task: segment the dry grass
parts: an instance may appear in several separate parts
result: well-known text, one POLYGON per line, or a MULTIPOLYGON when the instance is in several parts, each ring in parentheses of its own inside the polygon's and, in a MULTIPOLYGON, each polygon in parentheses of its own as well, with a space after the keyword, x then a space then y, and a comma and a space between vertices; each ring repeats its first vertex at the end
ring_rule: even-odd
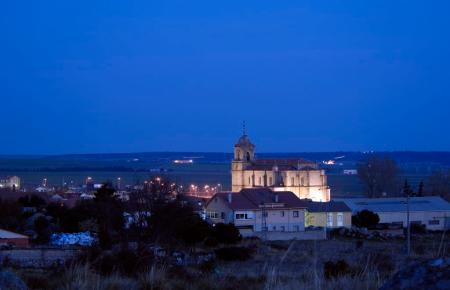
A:
POLYGON ((132 278, 115 274, 107 276, 102 276, 94 272, 89 265, 75 265, 62 271, 61 275, 48 277, 49 282, 47 286, 41 289, 76 290, 135 290, 153 290, 166 289, 171 290, 186 289, 190 290, 205 289, 217 290, 221 289, 246 290, 260 289, 271 290, 285 289, 338 290, 364 289, 368 290, 379 289, 399 268, 410 260, 434 258, 438 255, 448 257, 448 242, 440 236, 428 236, 413 240, 413 256, 408 258, 405 254, 404 241, 365 241, 363 247, 358 249, 354 240, 308 241, 278 242, 273 244, 256 241, 243 241, 244 245, 259 248, 253 259, 243 262, 223 262, 217 264, 215 271, 207 274, 194 267, 188 267, 175 271, 163 265, 154 265, 149 267, 148 271, 138 274, 132 278), (329 261, 345 260, 350 268, 345 274, 331 279, 324 279, 324 262, 329 261))

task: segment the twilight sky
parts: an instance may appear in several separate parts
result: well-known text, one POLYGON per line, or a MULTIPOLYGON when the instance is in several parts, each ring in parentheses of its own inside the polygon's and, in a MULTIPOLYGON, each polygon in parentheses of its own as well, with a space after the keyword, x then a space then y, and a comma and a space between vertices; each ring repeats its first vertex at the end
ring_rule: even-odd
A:
POLYGON ((39 154, 160 151, 230 151, 241 132, 242 120, 246 121, 249 133, 259 152, 282 152, 356 150, 450 150, 450 1, 331 1, 269 1, 263 0, 247 1, 107 1, 80 0, 74 1, 3 1, 0 5, 0 123, 3 129, 0 140, 0 154, 39 154))

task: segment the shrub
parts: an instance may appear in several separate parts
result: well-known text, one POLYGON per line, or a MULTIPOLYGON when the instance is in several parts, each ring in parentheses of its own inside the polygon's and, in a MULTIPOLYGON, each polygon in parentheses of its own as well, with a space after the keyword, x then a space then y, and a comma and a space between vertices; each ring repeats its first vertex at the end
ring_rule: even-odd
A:
POLYGON ((34 222, 34 228, 37 234, 36 242, 42 244, 48 243, 50 239, 51 232, 50 229, 50 225, 46 217, 42 216, 39 216, 34 222))
POLYGON ((425 234, 427 232, 426 227, 425 225, 417 223, 411 223, 410 225, 411 229, 411 233, 418 234, 425 234))
POLYGON ((34 207, 38 208, 42 207, 46 205, 46 201, 42 198, 36 195, 28 195, 26 196, 21 197, 17 200, 25 207, 34 207))
POLYGON ((199 265, 199 269, 204 273, 210 273, 214 271, 216 267, 216 265, 215 261, 211 260, 212 261, 206 261, 202 263, 199 265))
POLYGON ((240 241, 242 238, 238 229, 232 224, 229 224, 219 223, 214 226, 212 233, 213 237, 217 239, 219 243, 230 244, 234 244, 240 241))
POLYGON ((360 228, 362 227, 369 228, 373 228, 378 224, 380 220, 378 214, 375 213, 368 210, 363 210, 352 216, 352 224, 360 228))
POLYGON ((116 260, 114 259, 113 255, 109 254, 105 255, 104 255, 93 264, 93 265, 97 271, 98 271, 103 275, 110 275, 115 269, 115 264, 116 260))
POLYGON ((379 253, 376 252, 371 254, 369 258, 373 267, 376 268, 379 273, 386 274, 390 274, 394 271, 395 267, 394 262, 392 256, 385 253, 379 253))
POLYGON ((25 279, 24 279, 29 289, 49 289, 50 287, 48 278, 43 276, 31 275, 33 276, 26 276, 25 279))
POLYGON ((324 263, 324 275, 326 279, 330 279, 335 278, 342 276, 344 276, 349 273, 349 266, 345 260, 340 260, 336 262, 336 263, 332 261, 328 261, 324 263))
POLYGON ((358 249, 359 249, 363 247, 364 243, 364 241, 362 240, 357 240, 355 244, 357 250, 358 249))
POLYGON ((213 237, 207 237, 204 242, 204 245, 207 247, 216 247, 219 243, 217 239, 213 237))
POLYGON ((244 261, 250 259, 252 256, 254 251, 251 249, 244 247, 226 247, 215 250, 216 255, 219 260, 228 261, 244 261))
POLYGON ((285 243, 277 242, 273 242, 269 244, 272 249, 279 250, 287 250, 289 247, 289 245, 285 243))

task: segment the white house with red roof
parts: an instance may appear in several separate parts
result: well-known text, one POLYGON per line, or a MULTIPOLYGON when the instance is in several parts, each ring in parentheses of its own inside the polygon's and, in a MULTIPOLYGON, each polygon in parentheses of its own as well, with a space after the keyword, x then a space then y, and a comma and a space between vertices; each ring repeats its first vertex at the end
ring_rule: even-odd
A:
POLYGON ((254 188, 252 189, 244 189, 239 192, 220 192, 216 194, 210 199, 206 205, 206 211, 207 219, 214 224, 221 223, 233 223, 240 231, 243 236, 250 236, 257 232, 300 232, 305 230, 305 212, 308 201, 299 199, 294 193, 286 191, 275 192, 268 188, 254 188))

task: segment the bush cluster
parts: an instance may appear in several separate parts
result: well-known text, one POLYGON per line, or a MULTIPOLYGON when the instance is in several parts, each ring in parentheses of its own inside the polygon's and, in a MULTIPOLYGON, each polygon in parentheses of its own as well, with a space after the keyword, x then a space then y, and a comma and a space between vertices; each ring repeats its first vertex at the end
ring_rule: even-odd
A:
POLYGON ((325 262, 324 265, 324 275, 326 279, 331 279, 336 278, 347 275, 350 271, 350 267, 349 266, 345 260, 338 260, 337 262, 329 261, 325 262))
POLYGON ((254 252, 254 250, 246 247, 226 247, 215 250, 216 257, 220 260, 227 261, 244 261, 249 259, 253 256, 254 252))

